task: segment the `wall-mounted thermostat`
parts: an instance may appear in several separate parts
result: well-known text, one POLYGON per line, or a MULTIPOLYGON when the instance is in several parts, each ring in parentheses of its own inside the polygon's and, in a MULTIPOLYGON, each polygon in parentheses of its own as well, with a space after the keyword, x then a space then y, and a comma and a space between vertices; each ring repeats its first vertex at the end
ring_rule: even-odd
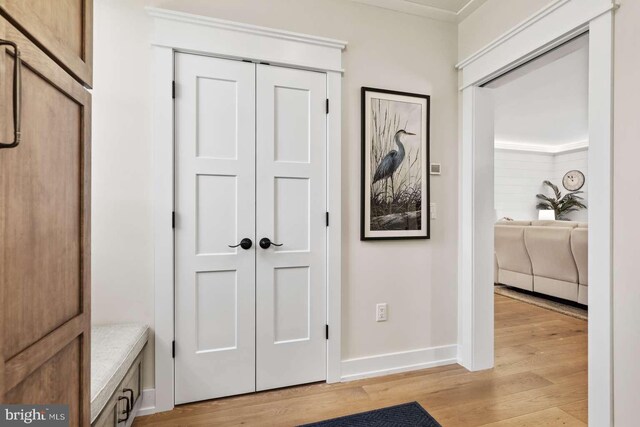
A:
POLYGON ((441 164, 439 163, 431 163, 430 166, 430 174, 433 175, 441 175, 441 164))

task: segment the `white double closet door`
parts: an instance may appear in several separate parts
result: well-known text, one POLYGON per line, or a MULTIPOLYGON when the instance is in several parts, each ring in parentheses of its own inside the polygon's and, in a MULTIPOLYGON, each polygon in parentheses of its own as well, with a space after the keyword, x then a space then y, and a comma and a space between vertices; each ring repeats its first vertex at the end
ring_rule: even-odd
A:
POLYGON ((176 181, 175 376, 175 400, 177 404, 322 380, 326 379, 326 111, 326 74, 187 54, 175 54, 176 181), (261 247, 258 242, 264 238, 282 246, 261 247), (251 239, 251 248, 234 247, 244 239, 251 239))

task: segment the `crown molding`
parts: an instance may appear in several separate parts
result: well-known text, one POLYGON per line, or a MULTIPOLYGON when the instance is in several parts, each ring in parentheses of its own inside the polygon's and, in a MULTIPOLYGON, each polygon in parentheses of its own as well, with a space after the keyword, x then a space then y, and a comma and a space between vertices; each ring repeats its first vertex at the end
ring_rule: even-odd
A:
POLYGON ((424 5, 410 0, 350 0, 355 2, 408 14, 419 16, 441 21, 456 23, 463 20, 479 7, 487 1, 485 0, 471 0, 457 12, 452 11, 431 6, 424 5))
POLYGON ((530 152, 546 154, 558 154, 588 149, 589 145, 589 140, 579 141, 563 144, 550 146, 551 145, 505 141, 500 141, 496 140, 494 145, 496 150, 530 152))
POLYGON ((209 27, 268 37, 278 39, 298 42, 343 50, 346 48, 348 43, 345 41, 287 31, 231 21, 171 10, 153 7, 145 7, 147 14, 153 17, 178 22, 194 24, 209 27))
POLYGON ((404 13, 433 19, 448 22, 457 22, 457 14, 454 12, 420 4, 405 0, 351 0, 355 2, 377 7, 404 13))
POLYGON ((457 12, 457 21, 458 23, 464 20, 488 0, 471 0, 457 12))

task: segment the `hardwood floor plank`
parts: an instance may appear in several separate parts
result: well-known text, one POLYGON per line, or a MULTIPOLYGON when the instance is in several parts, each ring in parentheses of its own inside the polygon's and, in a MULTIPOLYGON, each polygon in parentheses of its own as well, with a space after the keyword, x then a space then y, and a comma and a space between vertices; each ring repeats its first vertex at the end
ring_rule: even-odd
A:
POLYGON ((569 427, 584 427, 586 424, 558 408, 551 408, 545 410, 505 420, 485 425, 488 427, 543 427, 547 426, 552 427, 562 426, 569 427))
POLYGON ((498 400, 494 395, 488 395, 474 402, 440 408, 433 408, 429 406, 430 402, 426 401, 419 401, 443 426, 480 426, 530 413, 536 412, 561 405, 570 404, 587 398, 586 387, 582 385, 577 386, 555 385, 547 387, 534 389, 510 395, 501 395, 498 400))
POLYGON ((585 423, 588 424, 588 399, 584 399, 575 402, 560 406, 560 410, 561 409, 566 412, 585 423))
POLYGON ((178 406, 172 411, 135 419, 134 426, 140 426, 293 426, 413 401, 417 401, 444 426, 586 426, 587 420, 587 322, 501 296, 496 296, 496 365, 494 369, 470 373, 459 365, 454 365, 336 384, 319 383, 178 406))

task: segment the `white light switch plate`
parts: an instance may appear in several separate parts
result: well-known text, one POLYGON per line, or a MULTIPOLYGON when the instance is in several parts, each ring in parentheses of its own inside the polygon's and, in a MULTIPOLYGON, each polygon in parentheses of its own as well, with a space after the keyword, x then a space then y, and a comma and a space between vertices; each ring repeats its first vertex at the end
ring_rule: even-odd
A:
POLYGON ((387 304, 385 303, 381 303, 376 305, 376 321, 378 322, 387 321, 387 304))
POLYGON ((437 219, 437 204, 435 203, 431 203, 430 206, 430 218, 433 219, 437 219))

